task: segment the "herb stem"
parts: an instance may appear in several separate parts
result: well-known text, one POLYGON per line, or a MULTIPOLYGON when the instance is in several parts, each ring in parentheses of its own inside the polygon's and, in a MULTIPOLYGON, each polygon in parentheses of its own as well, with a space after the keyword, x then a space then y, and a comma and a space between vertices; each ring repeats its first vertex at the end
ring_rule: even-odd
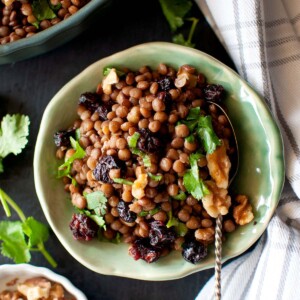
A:
POLYGON ((191 44, 192 42, 192 40, 196 27, 199 20, 199 19, 193 17, 191 18, 186 19, 189 21, 192 21, 192 23, 189 33, 188 37, 188 41, 187 42, 191 44))
MULTIPOLYGON (((6 210, 8 206, 7 203, 8 203, 18 215, 22 222, 25 222, 26 218, 23 212, 19 206, 1 189, 0 190, 0 197, 1 199, 2 204, 5 203, 3 206, 6 213, 7 215, 7 211, 6 210), (2 201, 3 200, 4 198, 4 201, 2 201)), ((6 216, 10 216, 10 212, 9 208, 8 207, 9 213, 9 215, 6 216)))
POLYGON ((8 204, 7 203, 3 194, 4 193, 2 189, 0 189, 0 200, 2 204, 4 210, 7 217, 11 217, 11 212, 8 204))
POLYGON ((52 267, 55 268, 57 267, 57 263, 47 250, 45 248, 43 243, 42 242, 37 245, 39 250, 43 255, 52 267))

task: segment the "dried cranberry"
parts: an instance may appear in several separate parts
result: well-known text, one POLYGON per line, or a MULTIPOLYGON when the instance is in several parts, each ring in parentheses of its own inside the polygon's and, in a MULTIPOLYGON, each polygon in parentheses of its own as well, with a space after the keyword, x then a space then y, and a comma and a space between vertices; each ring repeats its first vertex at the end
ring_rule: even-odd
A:
POLYGON ((129 204, 128 204, 123 201, 119 201, 118 205, 117 206, 118 214, 119 212, 119 217, 126 222, 131 223, 135 221, 137 217, 137 214, 129 209, 129 204))
POLYGON ((147 238, 142 238, 138 239, 133 243, 129 249, 129 255, 133 257, 135 260, 142 259, 148 263, 150 263, 154 262, 159 259, 159 258, 161 254, 161 249, 156 247, 154 247, 149 243, 149 239, 147 238))
POLYGON ((159 221, 154 221, 150 223, 151 227, 149 234, 150 242, 151 246, 161 246, 159 247, 165 246, 169 247, 175 240, 176 236, 172 228, 168 229, 163 222, 159 221))
POLYGON ((153 153, 160 152, 160 151, 163 146, 161 141, 158 135, 153 133, 148 129, 147 128, 145 129, 143 128, 139 130, 140 136, 139 140, 138 138, 137 148, 141 150, 142 151, 149 153, 153 153))
POLYGON ((93 172, 93 174, 96 180, 101 181, 105 183, 113 183, 113 180, 109 177, 109 173, 111 169, 121 169, 121 172, 123 172, 125 168, 125 163, 117 158, 109 155, 108 156, 104 156, 100 158, 97 165, 93 172))
POLYGON ((70 137, 74 137, 75 135, 75 130, 73 129, 68 129, 70 130, 63 131, 59 131, 54 134, 54 141, 56 146, 59 147, 64 146, 68 147, 70 144, 70 137))
POLYGON ((106 102, 104 102, 102 101, 99 106, 96 110, 98 112, 99 116, 99 118, 103 121, 107 120, 107 114, 112 110, 112 106, 114 103, 114 102, 110 100, 106 102))
POLYGON ((159 90, 164 91, 169 91, 169 90, 174 88, 174 84, 172 78, 167 76, 157 81, 159 85, 159 90))
POLYGON ((222 99, 224 94, 224 89, 222 85, 210 84, 208 84, 203 90, 205 99, 209 101, 215 102, 219 102, 223 100, 222 99))
POLYGON ((90 218, 83 214, 73 214, 73 216, 69 226, 72 232, 74 238, 78 240, 84 240, 88 241, 95 237, 99 228, 97 224, 90 218))
POLYGON ((165 111, 168 112, 172 110, 172 106, 173 102, 172 97, 168 92, 160 92, 157 97, 164 102, 165 106, 165 111))
POLYGON ((195 240, 191 240, 193 241, 190 241, 183 243, 182 248, 182 255, 186 261, 190 262, 194 264, 198 263, 201 260, 207 256, 207 247, 203 244, 202 243, 195 240))
POLYGON ((86 93, 81 94, 79 100, 79 104, 84 106, 87 109, 92 112, 93 112, 99 107, 101 100, 99 94, 90 92, 86 92, 86 93))

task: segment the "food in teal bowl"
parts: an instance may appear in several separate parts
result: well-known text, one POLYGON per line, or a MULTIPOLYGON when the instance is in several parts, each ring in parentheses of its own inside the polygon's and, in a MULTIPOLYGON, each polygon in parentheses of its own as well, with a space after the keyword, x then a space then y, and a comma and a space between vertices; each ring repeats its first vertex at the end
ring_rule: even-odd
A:
POLYGON ((110 1, 106 0, 28 0, 24 1, 14 0, 0 0, 0 64, 4 64, 14 62, 35 56, 46 52, 59 46, 75 37, 88 27, 93 17, 105 12, 110 1))
POLYGON ((214 59, 199 51, 167 43, 150 43, 131 48, 95 63, 66 85, 51 101, 44 114, 37 143, 34 162, 36 189, 47 219, 62 243, 75 258, 89 268, 100 273, 150 280, 167 280, 181 277, 213 266, 214 217, 219 213, 229 216, 225 219, 224 227, 227 232, 223 253, 224 261, 246 251, 262 234, 277 205, 283 182, 283 163, 281 138, 277 127, 271 115, 258 95, 230 69, 214 59), (213 104, 207 105, 206 100, 224 101, 236 132, 240 151, 240 164, 239 171, 230 191, 231 199, 227 194, 229 164, 234 162, 234 148, 230 143, 231 132, 222 115, 218 114, 213 104), (59 168, 59 177, 64 177, 65 189, 71 192, 71 201, 67 200, 63 184, 57 180, 57 163, 53 139, 54 132, 57 146, 57 156, 66 160, 59 168), (121 239, 130 244, 128 256, 128 246, 124 243, 106 243, 104 239, 117 240, 121 239), (216 166, 214 155, 221 158, 222 169, 216 166), (259 150, 253 158, 253 147, 259 150), (224 178, 219 177, 221 170, 225 173, 224 178), (98 85, 103 77, 103 69, 105 74, 102 84, 98 85), (76 109, 80 118, 76 121, 76 109), (171 247, 180 250, 170 252, 171 247), (99 235, 99 226, 107 230, 101 230, 99 235), (62 110, 69 114, 61 114, 62 110))

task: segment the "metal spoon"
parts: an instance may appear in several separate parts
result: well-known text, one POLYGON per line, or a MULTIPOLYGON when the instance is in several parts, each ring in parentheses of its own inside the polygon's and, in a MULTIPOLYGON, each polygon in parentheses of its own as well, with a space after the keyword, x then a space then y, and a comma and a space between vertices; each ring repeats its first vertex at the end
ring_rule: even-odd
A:
MULTIPOLYGON (((221 278, 222 256, 222 220, 223 218, 221 214, 219 214, 216 220, 215 237, 215 298, 216 300, 220 300, 221 298, 221 278)), ((222 107, 214 102, 208 101, 207 100, 208 103, 213 104, 222 112, 227 119, 228 123, 230 126, 232 131, 233 137, 233 142, 235 143, 236 155, 236 162, 234 166, 234 168, 231 168, 230 173, 230 177, 228 187, 232 182, 237 173, 239 162, 238 145, 237 140, 233 126, 227 114, 222 107)))

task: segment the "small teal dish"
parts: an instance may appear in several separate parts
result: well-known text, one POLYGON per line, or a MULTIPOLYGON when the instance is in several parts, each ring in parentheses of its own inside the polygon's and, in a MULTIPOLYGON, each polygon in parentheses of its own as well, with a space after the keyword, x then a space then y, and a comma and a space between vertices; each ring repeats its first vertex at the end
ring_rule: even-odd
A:
POLYGON ((165 63, 176 68, 184 64, 190 64, 205 75, 210 83, 222 84, 227 92, 225 102, 228 109, 228 113, 236 132, 240 154, 240 164, 238 173, 232 185, 232 192, 248 195, 254 209, 255 220, 245 226, 241 226, 234 232, 227 235, 223 247, 223 262, 243 253, 258 240, 265 230, 278 204, 284 181, 284 164, 282 139, 278 127, 264 101, 253 89, 232 70, 212 57, 197 50, 173 44, 160 42, 139 45, 100 60, 89 67, 65 85, 53 98, 45 110, 41 123, 35 150, 34 163, 34 174, 36 191, 47 220, 60 241, 73 257, 88 268, 98 273, 147 280, 168 280, 180 278, 188 275, 214 266, 214 247, 211 247, 208 257, 196 265, 190 264, 184 260, 179 252, 174 251, 169 255, 150 265, 142 261, 134 261, 128 254, 128 245, 107 243, 95 240, 87 243, 79 242, 74 240, 68 226, 74 209, 69 201, 62 182, 55 178, 55 168, 58 164, 55 157, 56 148, 53 141, 53 133, 61 129, 68 128, 76 118, 76 108, 80 94, 87 91, 95 91, 97 84, 102 80, 104 67, 128 68, 136 70, 145 65, 155 68, 161 63, 165 63))
POLYGON ((11 63, 27 59, 47 52, 66 43, 84 31, 99 14, 103 14, 109 6, 111 1, 109 0, 92 0, 78 11, 76 14, 65 20, 28 38, 24 38, 14 42, 2 45, 0 45, 0 65, 11 63))

